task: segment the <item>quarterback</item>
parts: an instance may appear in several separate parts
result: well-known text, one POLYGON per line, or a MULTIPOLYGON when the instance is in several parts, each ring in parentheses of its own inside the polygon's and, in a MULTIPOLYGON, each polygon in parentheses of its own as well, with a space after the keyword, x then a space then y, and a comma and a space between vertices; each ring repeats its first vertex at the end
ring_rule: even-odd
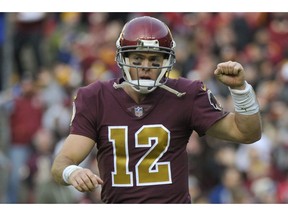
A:
POLYGON ((55 181, 63 185, 72 185, 81 192, 93 191, 97 186, 102 186, 101 198, 104 203, 191 203, 188 188, 188 164, 186 146, 191 133, 195 132, 200 136, 207 135, 226 140, 247 144, 252 143, 260 139, 261 135, 261 121, 257 99, 251 85, 245 81, 245 71, 240 63, 231 61, 219 63, 214 73, 218 80, 229 88, 234 104, 235 112, 226 112, 217 101, 212 92, 199 80, 189 80, 185 78, 169 79, 169 74, 175 62, 175 48, 176 44, 167 25, 158 19, 147 16, 135 18, 125 24, 116 43, 117 50, 116 60, 123 73, 122 78, 105 81, 97 81, 87 86, 79 88, 74 103, 74 111, 71 123, 71 130, 62 148, 53 163, 52 172, 55 181), (85 159, 96 144, 97 150, 97 158, 100 176, 95 174, 89 169, 80 167, 79 163, 85 159))

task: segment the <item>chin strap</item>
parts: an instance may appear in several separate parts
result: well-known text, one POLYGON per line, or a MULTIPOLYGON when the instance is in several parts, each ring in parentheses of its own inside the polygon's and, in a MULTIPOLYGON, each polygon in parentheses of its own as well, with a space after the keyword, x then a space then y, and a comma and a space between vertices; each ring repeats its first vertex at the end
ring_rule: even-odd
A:
MULTIPOLYGON (((168 91, 171 93, 175 94, 177 97, 181 97, 185 95, 186 93, 187 92, 182 92, 182 93, 165 85, 160 85, 159 87, 168 91)), ((127 82, 122 82, 121 84, 117 84, 115 81, 113 84, 113 87, 116 89, 122 88, 127 85, 131 85, 127 82)))
POLYGON ((126 82, 123 82, 119 84, 118 85, 115 81, 113 84, 113 87, 116 89, 122 88, 127 85, 130 85, 126 82))
POLYGON ((160 85, 159 87, 164 89, 170 92, 171 93, 175 94, 177 97, 181 97, 187 93, 185 92, 180 92, 165 85, 160 85))

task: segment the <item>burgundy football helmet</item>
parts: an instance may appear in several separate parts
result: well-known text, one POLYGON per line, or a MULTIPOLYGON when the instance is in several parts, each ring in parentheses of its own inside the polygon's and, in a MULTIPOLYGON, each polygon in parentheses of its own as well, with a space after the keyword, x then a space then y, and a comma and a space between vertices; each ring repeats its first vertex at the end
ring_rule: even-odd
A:
POLYGON ((121 68, 123 72, 123 76, 126 82, 130 85, 138 92, 145 94, 151 92, 156 89, 156 87, 164 85, 173 66, 176 61, 175 58, 175 51, 174 51, 176 44, 169 29, 166 24, 159 20, 155 18, 147 16, 143 16, 141 17, 135 18, 125 24, 116 43, 117 50, 116 57, 116 61, 121 68), (131 52, 156 52, 164 54, 164 60, 162 65, 158 67, 148 67, 151 69, 159 69, 160 73, 156 80, 143 80, 145 79, 132 80, 129 71, 131 67, 136 68, 143 68, 143 67, 130 64, 129 62, 128 55, 131 52))

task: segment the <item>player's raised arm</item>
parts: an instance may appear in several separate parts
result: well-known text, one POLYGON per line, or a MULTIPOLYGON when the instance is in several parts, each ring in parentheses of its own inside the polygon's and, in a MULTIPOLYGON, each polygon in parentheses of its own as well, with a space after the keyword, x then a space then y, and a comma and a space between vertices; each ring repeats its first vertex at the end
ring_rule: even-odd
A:
POLYGON ((247 144, 252 143, 260 139, 262 131, 261 120, 259 111, 259 107, 255 93, 251 85, 245 81, 245 72, 241 64, 237 62, 228 61, 218 64, 216 69, 214 73, 218 80, 224 84, 229 88, 234 104, 235 109, 235 113, 231 113, 224 118, 213 125, 207 132, 207 134, 218 138, 224 139, 247 144))

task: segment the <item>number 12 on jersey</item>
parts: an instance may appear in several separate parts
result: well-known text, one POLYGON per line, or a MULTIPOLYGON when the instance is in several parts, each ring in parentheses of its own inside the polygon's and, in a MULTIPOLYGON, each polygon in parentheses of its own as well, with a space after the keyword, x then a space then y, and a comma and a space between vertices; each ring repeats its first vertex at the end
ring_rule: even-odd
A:
POLYGON ((159 160, 167 150, 170 144, 170 131, 162 125, 156 124, 158 125, 143 125, 135 134, 135 148, 148 148, 147 152, 142 156, 136 164, 134 172, 129 169, 129 159, 128 136, 128 126, 112 126, 108 127, 109 139, 113 146, 114 164, 114 171, 111 173, 112 177, 112 186, 117 187, 129 187, 133 186, 133 177, 135 176, 137 186, 142 186, 166 184, 172 184, 170 162, 159 162, 159 160))

